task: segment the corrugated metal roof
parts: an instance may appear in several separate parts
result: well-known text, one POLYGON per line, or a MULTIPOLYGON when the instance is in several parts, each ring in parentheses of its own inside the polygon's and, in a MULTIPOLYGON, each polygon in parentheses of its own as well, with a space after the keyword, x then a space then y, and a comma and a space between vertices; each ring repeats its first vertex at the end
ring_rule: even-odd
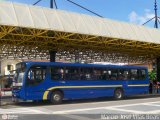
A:
POLYGON ((47 8, 28 5, 16 3, 8 2, 0 2, 0 25, 15 26, 31 28, 58 31, 75 33, 98 36, 115 38, 122 39, 131 40, 160 44, 160 30, 155 29, 137 25, 121 22, 116 21, 104 18, 103 18, 76 13, 60 10, 49 9, 47 8))

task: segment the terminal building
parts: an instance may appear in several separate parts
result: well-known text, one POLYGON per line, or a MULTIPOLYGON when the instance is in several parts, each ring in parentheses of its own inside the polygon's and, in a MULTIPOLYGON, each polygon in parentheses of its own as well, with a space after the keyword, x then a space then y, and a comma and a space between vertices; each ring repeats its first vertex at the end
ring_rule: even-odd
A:
MULTIPOLYGON (((20 60, 16 59, 12 60, 7 59, 3 59, 0 63, 1 70, 0 71, 0 76, 1 74, 0 78, 1 88, 9 88, 11 87, 12 79, 14 75, 14 71, 16 67, 16 64, 23 61, 29 61, 27 60, 20 60)), ((127 64, 124 65, 131 65, 142 66, 147 67, 149 71, 152 71, 154 67, 152 64, 142 64, 134 63, 131 63, 127 64)), ((37 62, 41 61, 46 62, 50 62, 47 60, 31 60, 33 61, 37 61, 37 62)), ((95 64, 105 64, 102 62, 98 63, 92 63, 95 64)), ((59 62, 67 62, 65 61, 56 61, 59 62)), ((110 62, 109 64, 111 64, 110 62)))
POLYGON ((147 66, 150 71, 154 66, 152 66, 153 62, 156 63, 156 67, 157 71, 159 71, 158 75, 158 79, 160 79, 160 31, 156 29, 128 23, 98 17, 61 10, 57 10, 34 6, 10 2, 0 2, 0 49, 1 69, 1 79, 4 76, 9 76, 9 71, 14 70, 16 63, 29 59, 30 60, 54 61, 81 62, 89 63, 100 62, 109 62, 118 63, 120 62, 129 64, 147 66), (15 59, 10 61, 10 58, 15 59), (8 58, 7 60, 3 58, 8 58))

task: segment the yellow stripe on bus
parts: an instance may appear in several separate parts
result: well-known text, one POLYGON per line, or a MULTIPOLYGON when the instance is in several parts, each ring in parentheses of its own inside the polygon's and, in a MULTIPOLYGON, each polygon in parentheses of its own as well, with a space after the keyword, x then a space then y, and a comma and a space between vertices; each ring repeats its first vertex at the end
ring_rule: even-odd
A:
POLYGON ((134 86, 136 87, 141 86, 149 86, 149 84, 131 84, 127 86, 131 87, 135 87, 134 86))
POLYGON ((48 89, 44 92, 43 99, 43 100, 47 100, 47 97, 49 93, 49 91, 60 88, 99 88, 112 87, 122 87, 122 85, 103 85, 99 86, 58 86, 52 87, 48 89))

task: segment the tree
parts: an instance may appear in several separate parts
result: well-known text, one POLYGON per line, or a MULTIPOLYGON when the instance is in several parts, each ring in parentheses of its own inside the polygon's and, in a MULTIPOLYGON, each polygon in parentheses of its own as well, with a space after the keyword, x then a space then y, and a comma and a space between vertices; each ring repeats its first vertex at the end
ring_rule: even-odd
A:
POLYGON ((149 71, 149 76, 150 80, 155 81, 156 79, 156 73, 153 69, 150 73, 149 71))

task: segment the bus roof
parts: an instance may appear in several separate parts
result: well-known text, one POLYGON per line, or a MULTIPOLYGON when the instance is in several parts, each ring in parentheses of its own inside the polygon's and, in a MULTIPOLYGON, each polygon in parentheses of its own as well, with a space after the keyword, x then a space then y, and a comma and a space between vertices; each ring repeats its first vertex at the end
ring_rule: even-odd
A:
POLYGON ((135 66, 131 65, 133 66, 129 65, 115 65, 107 64, 109 65, 95 64, 88 64, 74 63, 69 63, 55 62, 35 62, 25 61, 27 62, 22 62, 20 63, 25 63, 29 65, 47 65, 48 67, 48 65, 63 66, 70 66, 85 67, 105 67, 120 68, 137 68, 137 69, 139 68, 144 69, 148 69, 146 67, 142 66, 135 66))

